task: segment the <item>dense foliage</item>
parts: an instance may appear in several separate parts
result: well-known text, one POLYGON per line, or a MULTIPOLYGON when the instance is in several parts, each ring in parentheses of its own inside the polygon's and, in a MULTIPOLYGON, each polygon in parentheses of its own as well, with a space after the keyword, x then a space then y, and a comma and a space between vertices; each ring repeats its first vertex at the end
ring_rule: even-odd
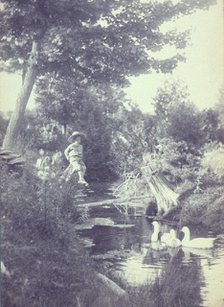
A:
MULTIPOLYGON (((2 275, 2 285, 5 291, 1 298, 4 306, 80 306, 80 300, 85 307, 90 305, 88 298, 95 299, 98 293, 93 262, 84 250, 73 226, 89 216, 87 211, 79 211, 77 206, 79 190, 74 182, 62 183, 59 177, 67 165, 63 155, 60 165, 54 171, 56 175, 43 182, 35 174, 34 166, 38 157, 38 150, 43 148, 50 159, 58 151, 62 153, 68 144, 68 137, 75 129, 84 132, 86 136, 84 143, 84 161, 87 167, 86 178, 88 182, 109 182, 128 179, 128 192, 138 191, 141 196, 146 190, 141 180, 141 169, 144 165, 144 155, 148 153, 154 157, 153 171, 161 174, 179 195, 179 207, 168 218, 176 219, 183 224, 203 225, 219 232, 224 230, 223 184, 224 180, 223 150, 224 138, 224 124, 223 93, 215 109, 199 111, 191 102, 186 88, 177 83, 167 83, 159 90, 154 98, 155 114, 143 114, 138 107, 126 99, 122 87, 128 83, 128 76, 154 70, 166 73, 172 71, 183 57, 179 55, 161 61, 150 55, 167 45, 173 45, 178 49, 185 48, 188 33, 160 33, 160 25, 178 16, 191 13, 197 8, 206 8, 211 1, 195 1, 189 0, 176 4, 169 1, 142 3, 136 0, 108 1, 50 1, 35 0, 23 1, 3 1, 1 37, 1 55, 4 61, 3 69, 12 72, 20 70, 26 78, 34 42, 38 44, 38 56, 33 64, 37 108, 25 114, 26 102, 24 103, 19 128, 13 141, 24 141, 20 149, 28 161, 21 174, 9 171, 6 164, 1 164, 1 257, 11 276, 2 275)), ((130 289, 131 306, 147 301, 147 306, 157 306, 156 292, 162 306, 184 301, 180 296, 180 285, 189 268, 177 267, 177 271, 172 271, 172 265, 163 272, 162 281, 143 288, 136 294, 136 289, 130 289), (161 295, 163 291, 173 293, 168 298, 161 295), (175 283, 175 289, 170 289, 170 279, 175 283)), ((191 301, 193 290, 192 285, 187 285, 184 300, 191 306, 199 304, 199 299, 191 301)), ((0 141, 2 145, 6 132, 7 120, 0 115, 0 141)), ((197 280, 198 270, 196 263, 192 270, 197 280)))
POLYGON ((114 84, 126 85, 128 76, 154 70, 166 73, 171 71, 183 57, 178 53, 178 49, 185 48, 187 40, 187 33, 177 33, 173 31, 163 34, 160 29, 161 25, 175 17, 192 13, 197 9, 206 8, 214 1, 208 0, 202 0, 195 2, 189 1, 173 4, 170 0, 162 3, 154 2, 142 2, 137 0, 109 1, 102 0, 96 1, 73 1, 69 0, 63 1, 46 1, 38 0, 20 1, 12 0, 3 2, 1 13, 1 51, 0 55, 3 60, 2 69, 9 71, 20 71, 23 76, 23 83, 14 112, 11 117, 3 144, 6 149, 19 149, 18 139, 21 133, 23 117, 30 94, 37 79, 48 79, 53 73, 54 79, 63 83, 65 78, 73 79, 73 89, 80 88, 88 89, 92 84, 98 86, 102 84, 109 87, 114 84), (170 58, 158 60, 156 56, 149 55, 149 51, 155 52, 167 45, 176 46, 177 54, 170 58))
POLYGON ((22 177, 15 173, 9 173, 5 167, 1 164, 1 193, 2 197, 1 210, 1 259, 9 271, 10 276, 1 275, 1 306, 79 306, 79 300, 95 289, 96 284, 91 283, 94 277, 93 269, 89 266, 91 261, 78 238, 74 230, 74 224, 79 222, 82 214, 75 205, 77 191, 73 185, 68 185, 60 188, 57 182, 45 183, 36 177, 28 170, 24 170, 22 177))

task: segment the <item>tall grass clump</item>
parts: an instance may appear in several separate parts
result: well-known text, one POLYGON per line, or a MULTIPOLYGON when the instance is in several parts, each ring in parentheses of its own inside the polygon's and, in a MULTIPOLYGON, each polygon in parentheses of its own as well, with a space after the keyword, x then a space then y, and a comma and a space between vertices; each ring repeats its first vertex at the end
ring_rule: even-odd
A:
POLYGON ((79 220, 80 214, 76 206, 76 197, 77 191, 75 187, 71 185, 60 186, 56 181, 43 182, 25 168, 22 175, 13 172, 9 173, 3 164, 0 173, 1 181, 1 259, 9 272, 9 277, 2 273, 1 290, 1 304, 6 307, 13 306, 19 307, 32 306, 45 307, 80 306, 80 299, 88 301, 88 293, 97 293, 94 282, 94 275, 91 260, 83 248, 74 230, 74 224, 79 220))
MULTIPOLYGON (((129 286, 126 290, 129 296, 129 304, 124 300, 120 299, 119 304, 120 307, 140 307, 138 306, 145 307, 197 307, 201 305, 200 287, 202 280, 200 274, 200 268, 196 258, 192 263, 188 264, 187 263, 183 264, 175 258, 175 262, 171 262, 166 265, 162 270, 161 274, 157 277, 155 281, 146 283, 145 285, 139 286, 129 286)), ((115 307, 117 305, 111 305, 111 307, 115 307)))

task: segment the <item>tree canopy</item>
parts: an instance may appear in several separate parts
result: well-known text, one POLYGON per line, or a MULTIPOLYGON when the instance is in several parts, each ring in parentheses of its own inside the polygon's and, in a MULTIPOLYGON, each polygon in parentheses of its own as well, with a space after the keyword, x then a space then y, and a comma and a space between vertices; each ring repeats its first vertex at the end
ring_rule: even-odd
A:
POLYGON ((48 71, 61 70, 74 76, 78 80, 90 79, 104 82, 124 82, 127 75, 139 73, 152 69, 167 71, 176 65, 179 56, 170 59, 161 61, 149 57, 146 50, 157 51, 167 44, 174 45, 178 48, 184 48, 187 38, 181 33, 170 32, 162 35, 159 26, 176 16, 192 13, 193 9, 206 7, 211 1, 207 0, 195 1, 184 1, 184 3, 174 4, 169 0, 162 3, 154 2, 143 3, 135 0, 129 1, 125 0, 121 1, 104 0, 90 1, 69 0, 59 1, 34 0, 24 1, 12 0, 3 2, 3 9, 0 14, 2 23, 1 30, 1 55, 5 62, 3 68, 10 71, 14 71, 22 68, 28 59, 33 40, 37 40, 40 44, 39 48, 38 73, 44 74, 48 71))
POLYGON ((15 145, 21 130, 21 124, 28 100, 37 76, 47 78, 49 73, 55 73, 58 79, 68 76, 74 80, 74 86, 108 84, 116 84, 123 85, 127 84, 127 77, 154 70, 166 73, 172 70, 183 57, 179 54, 167 59, 159 60, 152 56, 148 51, 155 52, 160 50, 166 45, 174 45, 178 49, 184 48, 187 41, 187 33, 177 33, 173 31, 165 33, 161 33, 160 26, 173 18, 192 13, 195 9, 207 8, 213 1, 207 0, 194 1, 190 0, 174 4, 170 1, 160 2, 142 2, 138 0, 124 0, 120 1, 104 0, 86 1, 74 0, 55 1, 49 0, 30 0, 26 1, 12 0, 2 0, 3 8, 0 13, 1 21, 1 31, 0 55, 3 60, 1 69, 12 71, 22 70, 23 74, 23 85, 19 94, 15 110, 10 120, 3 146, 12 150, 15 145))

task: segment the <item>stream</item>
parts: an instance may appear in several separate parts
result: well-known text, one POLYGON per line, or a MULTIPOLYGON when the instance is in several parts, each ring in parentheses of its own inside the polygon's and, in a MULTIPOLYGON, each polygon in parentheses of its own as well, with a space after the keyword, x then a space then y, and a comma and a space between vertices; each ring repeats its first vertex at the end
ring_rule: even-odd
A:
MULTIPOLYGON (((114 275, 120 278, 130 285, 137 287, 145 284, 149 282, 153 282, 160 277, 164 268, 169 265, 172 273, 169 281, 176 280, 182 276, 184 280, 179 279, 183 287, 194 284, 195 289, 194 296, 195 302, 199 303, 193 306, 208 307, 224 307, 224 240, 217 240, 213 249, 207 249, 171 248, 160 251, 151 249, 150 240, 152 233, 152 220, 142 214, 142 208, 134 209, 135 205, 130 203, 122 212, 122 207, 117 205, 117 200, 112 197, 110 190, 105 191, 95 188, 94 192, 82 202, 79 205, 80 208, 88 208, 89 218, 78 226, 77 230, 80 236, 83 240, 90 254, 96 262, 107 267, 114 275), (183 273, 186 267, 189 273, 183 273)), ((214 235, 210 232, 207 233, 199 229, 191 229, 191 237, 210 237, 214 235)), ((172 228, 176 229, 179 237, 182 238, 175 224, 170 225, 160 222, 161 232, 167 232, 172 228)), ((184 296, 186 291, 182 291, 184 296)), ((179 286, 181 290, 180 284, 175 286, 179 286)))

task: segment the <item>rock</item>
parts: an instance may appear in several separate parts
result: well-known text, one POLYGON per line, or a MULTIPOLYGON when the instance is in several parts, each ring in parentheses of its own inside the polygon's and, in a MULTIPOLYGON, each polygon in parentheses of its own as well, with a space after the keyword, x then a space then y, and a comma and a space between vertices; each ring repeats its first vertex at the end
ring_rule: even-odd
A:
POLYGON ((130 306, 129 297, 126 291, 119 286, 113 281, 106 276, 100 273, 97 273, 97 283, 98 281, 100 285, 99 288, 99 294, 97 298, 90 307, 110 307, 119 306, 119 301, 125 302, 126 306, 130 306))
POLYGON ((95 226, 113 226, 115 224, 113 220, 109 218, 90 218, 84 223, 75 225, 75 229, 78 230, 91 229, 95 226))

